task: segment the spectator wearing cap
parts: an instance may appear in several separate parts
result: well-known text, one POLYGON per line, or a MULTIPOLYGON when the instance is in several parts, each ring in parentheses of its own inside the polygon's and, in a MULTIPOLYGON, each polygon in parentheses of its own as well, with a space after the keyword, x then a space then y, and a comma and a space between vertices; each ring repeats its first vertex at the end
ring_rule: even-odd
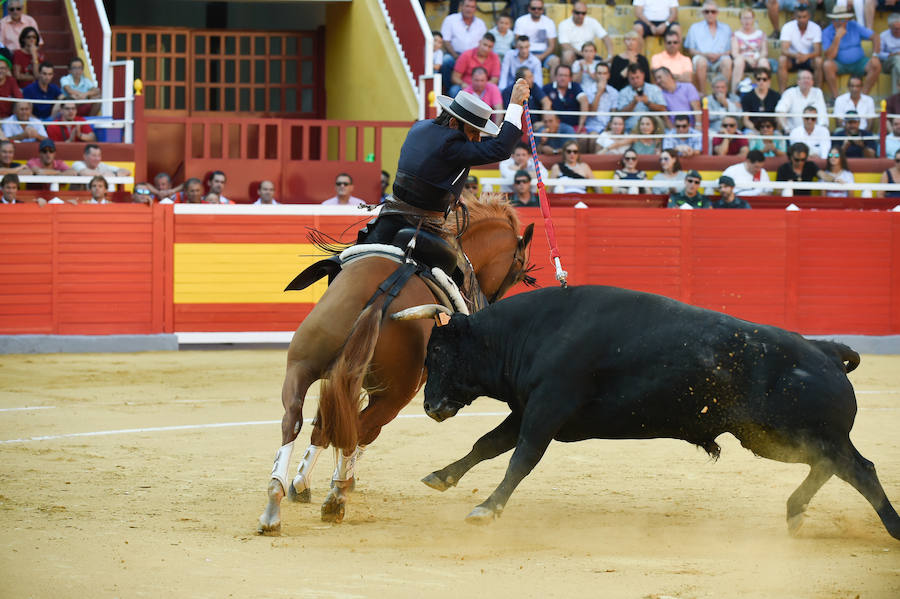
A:
MULTIPOLYGON (((52 82, 54 71, 53 65, 48 62, 42 62, 39 67, 37 80, 27 86, 22 90, 23 98, 30 100, 59 100, 65 98, 61 88, 52 82)), ((36 117, 42 120, 48 120, 57 114, 59 110, 59 104, 53 104, 41 102, 33 102, 33 112, 36 117)))
POLYGON ((478 194, 479 181, 477 177, 473 175, 468 175, 465 182, 464 186, 464 190, 470 193, 477 198, 478 194))
POLYGON ((85 118, 77 114, 77 108, 75 103, 66 102, 60 105, 60 109, 53 121, 72 123, 70 124, 47 124, 46 128, 49 138, 57 142, 92 142, 96 140, 96 136, 91 127, 87 122, 85 118), (81 122, 86 124, 75 124, 81 122))
POLYGON ((8 0, 6 4, 7 15, 0 20, 0 43, 12 52, 20 48, 20 36, 23 30, 27 27, 32 27, 38 31, 38 25, 34 18, 24 13, 24 0, 8 0))
POLYGON ((861 93, 868 94, 877 81, 882 69, 880 60, 877 55, 867 56, 862 47, 861 40, 872 40, 876 33, 854 20, 854 15, 846 9, 846 5, 837 4, 833 12, 827 15, 833 22, 822 31, 822 45, 824 56, 823 69, 825 80, 834 99, 838 96, 838 75, 849 73, 863 78, 861 93))
POLYGON ((540 203, 538 195, 532 192, 531 181, 531 177, 527 170, 520 170, 515 173, 513 181, 513 191, 510 197, 511 205, 517 207, 539 207, 540 203))
POLYGON ((41 175, 73 175, 77 173, 64 161, 56 158, 56 146, 52 139, 43 139, 39 145, 39 152, 38 156, 33 158, 28 161, 27 166, 34 174, 41 175))
POLYGON ((668 201, 667 207, 671 208, 704 209, 712 208, 712 203, 709 198, 700 193, 699 186, 702 180, 698 171, 694 170, 689 170, 685 177, 685 186, 681 191, 671 195, 668 201))
POLYGON ((714 201, 712 205, 713 209, 751 209, 750 204, 741 198, 737 197, 734 192, 735 184, 734 180, 729 176, 722 175, 719 179, 719 199, 714 201))
MULTIPOLYGON (((7 97, 22 98, 22 92, 12 75, 12 66, 10 61, 4 56, 0 55, 0 97, 7 97)), ((13 113, 14 104, 12 101, 0 101, 0 118, 4 118, 9 116, 13 113)))
POLYGON ((861 128, 859 118, 856 111, 850 110, 844 116, 844 127, 834 131, 831 142, 831 148, 840 148, 847 158, 871 158, 877 156, 878 146, 875 139, 863 139, 874 135, 871 131, 861 128))
POLYGON ((735 185, 734 193, 741 197, 771 194, 772 189, 761 186, 751 186, 751 185, 770 181, 768 173, 763 166, 765 158, 758 149, 748 152, 745 160, 740 163, 732 165, 724 170, 722 175, 731 178, 735 185))

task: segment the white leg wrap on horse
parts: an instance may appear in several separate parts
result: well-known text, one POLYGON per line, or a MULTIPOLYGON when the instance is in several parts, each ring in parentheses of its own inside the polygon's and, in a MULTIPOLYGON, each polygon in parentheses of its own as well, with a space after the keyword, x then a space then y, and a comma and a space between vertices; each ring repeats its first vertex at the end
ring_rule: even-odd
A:
POLYGON ((289 466, 293 448, 293 441, 281 447, 276 454, 271 476, 281 483, 283 490, 286 494, 288 487, 287 479, 289 466))
POLYGON ((353 478, 355 470, 356 463, 365 449, 365 447, 358 446, 350 456, 344 456, 342 452, 338 452, 339 457, 337 466, 331 480, 339 482, 345 482, 353 478))
POLYGON ((293 485, 295 490, 299 492, 309 488, 310 474, 316 463, 320 454, 325 448, 320 446, 310 445, 307 449, 297 471, 297 475, 293 478, 293 485))

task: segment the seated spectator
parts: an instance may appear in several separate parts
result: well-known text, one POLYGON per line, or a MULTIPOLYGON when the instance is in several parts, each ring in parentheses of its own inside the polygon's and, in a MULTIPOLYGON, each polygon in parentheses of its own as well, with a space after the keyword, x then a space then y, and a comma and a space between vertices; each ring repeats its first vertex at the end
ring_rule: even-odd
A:
MULTIPOLYGON (((646 172, 638 168, 638 154, 629 146, 623 154, 621 162, 619 164, 620 168, 616 169, 613 174, 613 179, 626 180, 647 180, 646 172)), ((618 193, 637 194, 646 192, 645 188, 641 187, 612 187, 613 193, 618 193)))
POLYGON ((131 202, 134 203, 153 205, 153 194, 148 183, 143 182, 135 184, 132 193, 131 202))
POLYGON ((891 131, 885 136, 885 157, 892 157, 900 148, 900 117, 895 117, 890 121, 891 131))
POLYGON ((737 98, 728 94, 728 81, 724 76, 720 75, 713 76, 712 91, 710 95, 706 96, 708 109, 710 113, 710 131, 717 131, 721 129, 721 123, 726 113, 729 114, 735 114, 740 111, 740 105, 737 98))
POLYGON ((27 166, 35 175, 76 175, 75 171, 69 167, 65 161, 56 158, 56 146, 52 139, 43 139, 39 145, 39 155, 29 160, 27 166))
MULTIPOLYGON (((593 179, 594 175, 589 166, 581 160, 577 142, 571 141, 563 147, 563 161, 553 165, 550 171, 550 177, 557 179, 593 179)), ((581 194, 586 193, 587 189, 585 186, 580 186, 558 185, 555 189, 556 193, 574 193, 581 194)))
POLYGON ((691 55, 694 67, 694 80, 696 88, 705 94, 708 88, 707 79, 708 73, 718 73, 725 77, 726 81, 731 80, 733 62, 730 55, 732 31, 730 27, 725 23, 718 21, 718 6, 714 0, 706 0, 703 5, 702 12, 704 20, 693 24, 688 31, 684 45, 691 55))
MULTIPOLYGON (((788 72, 798 72, 799 78, 799 70, 804 69, 814 76, 817 87, 822 85, 822 31, 819 25, 810 20, 810 7, 806 4, 798 4, 795 8, 795 19, 786 23, 780 30, 780 43, 781 49, 778 61, 778 76, 779 88, 783 95, 787 89, 788 72)), ((776 18, 773 22, 775 32, 779 31, 776 18)), ((772 12, 771 7, 769 14, 772 19, 772 12)), ((775 7, 777 16, 777 4, 775 7)))
POLYGON ((0 174, 8 174, 31 175, 31 171, 25 163, 14 162, 15 145, 11 140, 4 139, 0 141, 0 174))
MULTIPOLYGON (((789 161, 778 167, 776 174, 776 181, 812 182, 818 175, 820 169, 811 161, 808 160, 809 153, 809 147, 803 142, 791 144, 788 151, 789 161)), ((810 189, 794 189, 790 193, 789 190, 783 190, 781 195, 811 195, 810 189)))
POLYGON ((867 137, 873 137, 873 132, 860 128, 860 120, 855 111, 851 110, 844 115, 844 127, 835 131, 831 143, 831 148, 840 148, 843 154, 849 158, 871 158, 877 156, 878 144, 875 139, 863 139, 867 137), (840 139, 844 136, 848 139, 840 139))
MULTIPOLYGON (((900 184, 900 149, 893 154, 894 163, 890 168, 883 172, 880 181, 883 184, 900 184)), ((900 197, 900 190, 880 192, 886 197, 900 197)))
MULTIPOLYGON (((533 157, 527 144, 523 142, 519 142, 514 149, 510 158, 500 162, 498 166, 500 173, 500 177, 505 180, 512 180, 516 172, 521 171, 525 171, 536 177, 535 165, 533 157)), ((547 179, 549 175, 547 170, 544 165, 538 162, 541 174, 543 180, 547 179)), ((514 191, 513 185, 502 185, 499 191, 509 192, 514 191)))
POLYGON ((531 42, 531 50, 541 62, 542 66, 548 69, 551 79, 555 78, 555 71, 559 63, 559 57, 555 55, 557 40, 557 31, 555 22, 544 14, 544 0, 530 0, 528 7, 528 13, 517 18, 514 25, 514 31, 516 35, 527 35, 531 42))
POLYGON ((536 56, 530 52, 530 42, 527 36, 518 36, 516 43, 516 48, 515 52, 509 52, 504 58, 501 67, 500 77, 498 86, 502 89, 512 86, 518 78, 523 77, 519 72, 523 67, 528 69, 533 74, 533 80, 539 82, 538 88, 543 86, 543 70, 540 62, 536 56))
POLYGON ((757 123, 759 130, 759 134, 764 138, 751 138, 749 146, 749 150, 758 150, 762 152, 765 157, 776 157, 786 155, 787 143, 786 139, 771 139, 766 137, 775 135, 775 122, 773 118, 769 117, 759 117, 757 123))
POLYGON ((540 207, 540 203, 538 195, 532 191, 530 174, 524 170, 520 170, 515 173, 513 181, 513 191, 510 197, 510 202, 512 206, 519 207, 540 207))
MULTIPOLYGON (((502 106, 508 106, 515 83, 518 78, 522 78, 526 80, 530 88, 530 92, 528 100, 529 111, 542 110, 550 110, 551 106, 551 102, 544 94, 540 86, 535 83, 534 76, 529 67, 520 67, 515 74, 516 78, 505 88, 501 92, 502 106)), ((542 120, 542 115, 531 112, 531 117, 534 125, 542 120)))
MULTIPOLYGON (((161 172, 155 176, 153 185, 148 184, 154 196, 160 201, 172 198, 174 196, 183 189, 183 184, 173 188, 171 178, 167 173, 161 172)), ((167 203, 173 203, 172 201, 167 203)))
POLYGON ((97 175, 110 176, 127 176, 131 174, 129 170, 112 166, 102 162, 102 152, 99 145, 92 143, 87 143, 83 151, 83 160, 72 163, 72 169, 76 171, 79 176, 93 176, 97 175))
POLYGON ((94 175, 89 183, 89 189, 91 193, 91 198, 85 203, 96 204, 104 204, 113 203, 107 197, 109 185, 106 179, 100 175, 94 175))
MULTIPOLYGON (((23 98, 30 100, 58 100, 63 99, 63 92, 57 85, 52 82, 54 70, 52 64, 43 61, 40 66, 38 72, 38 79, 26 87, 22 90, 23 98)), ((47 120, 56 115, 59 111, 59 104, 53 104, 41 102, 34 102, 32 108, 34 115, 41 120, 47 120)))
POLYGON ((439 31, 432 31, 433 50, 432 54, 433 64, 433 71, 435 74, 440 73, 443 64, 444 52, 443 48, 444 46, 443 38, 439 31))
MULTIPOLYGON (((18 85, 15 80, 11 75, 11 64, 5 56, 0 55, 0 97, 9 97, 22 98, 22 93, 18 85)), ((0 118, 5 118, 12 114, 15 104, 11 101, 0 101, 0 118)))
POLYGON ((468 175, 465 183, 462 190, 469 192, 472 196, 477 198, 479 194, 479 182, 477 176, 473 175, 468 175))
POLYGON ((32 115, 32 105, 30 102, 20 101, 15 104, 14 114, 2 121, 2 126, 3 136, 12 141, 23 142, 39 141, 48 138, 45 128, 41 121, 32 115))
POLYGON ((838 97, 838 75, 849 73, 863 78, 862 93, 868 94, 877 81, 881 71, 881 63, 877 55, 867 56, 862 47, 861 40, 870 40, 876 34, 853 20, 853 14, 838 6, 835 12, 827 15, 833 22, 822 31, 822 46, 824 54, 823 70, 825 79, 833 98, 838 97))
POLYGON ((235 203, 224 196, 224 187, 226 183, 226 175, 222 170, 217 170, 210 173, 209 177, 206 183, 208 191, 203 201, 207 203, 232 204, 235 203))
POLYGON ((483 20, 475 16, 477 5, 476 0, 462 0, 459 7, 459 11, 451 14, 444 18, 441 27, 441 33, 443 40, 443 64, 440 71, 445 86, 449 87, 455 62, 459 55, 466 51, 477 47, 487 30, 486 26, 483 20))
POLYGON ((585 131, 584 124, 587 118, 588 100, 580 85, 572 81, 571 67, 567 65, 560 65, 556 71, 555 81, 544 86, 542 91, 550 99, 552 110, 557 111, 580 111, 585 114, 559 114, 560 121, 573 127, 576 132, 581 133, 585 131))
POLYGON ((743 162, 730 166, 723 171, 722 175, 730 177, 734 181, 735 185, 734 193, 741 197, 750 196, 767 195, 772 192, 772 188, 750 186, 740 187, 752 183, 769 182, 770 180, 767 172, 763 167, 764 157, 760 151, 757 150, 747 153, 746 158, 743 162))
MULTIPOLYGON (((501 93, 497 86, 488 81, 488 73, 483 67, 476 67, 473 72, 472 77, 472 85, 465 88, 463 91, 474 95, 487 104, 494 110, 502 110, 503 108, 501 93)), ((500 122, 502 115, 494 114, 491 118, 496 122, 500 122)))
POLYGON ((566 123, 562 123, 559 118, 555 113, 549 113, 544 115, 543 120, 534 127, 535 134, 541 134, 536 141, 537 148, 540 153, 547 154, 560 154, 563 146, 568 142, 573 140, 569 136, 575 134, 574 128, 566 123), (556 137, 550 135, 560 135, 556 137))
POLYGON ((672 150, 664 149, 660 152, 659 161, 660 171, 653 176, 653 181, 669 181, 673 183, 673 186, 667 189, 658 187, 651 188, 653 193, 667 193, 671 195, 678 193, 684 189, 684 181, 686 174, 676 154, 672 150))
POLYGON ((345 206, 365 206, 365 201, 352 195, 353 189, 353 179, 348 173, 341 173, 337 175, 335 182, 336 195, 322 202, 322 205, 345 206))
POLYGON ((740 83, 744 75, 745 69, 751 73, 760 68, 769 68, 768 55, 768 47, 766 34, 757 25, 753 10, 745 7, 740 14, 741 28, 733 33, 731 41, 731 53, 734 62, 731 83, 731 94, 737 94, 740 83))
MULTIPOLYGON (((183 191, 174 193, 170 196, 164 198, 160 200, 160 204, 184 203, 202 203, 203 199, 203 185, 200 179, 196 178, 188 178, 183 185, 183 191)), ((160 197, 163 193, 158 193, 156 197, 160 197)))
MULTIPOLYGON (((700 97, 693 84, 677 81, 667 67, 660 67, 654 71, 655 79, 663 94, 667 111, 672 112, 680 112, 701 111, 700 97)), ((674 117, 670 115, 668 119, 668 124, 674 124, 674 117)))
POLYGON ((254 204, 255 205, 277 205, 280 203, 275 200, 275 187, 273 181, 265 180, 260 182, 257 192, 258 197, 254 204))
POLYGON ((0 19, 0 43, 12 52, 20 48, 20 36, 23 30, 27 27, 31 27, 38 31, 38 25, 34 18, 28 15, 24 14, 24 0, 8 0, 6 3, 7 16, 0 19))
POLYGON ((711 200, 699 192, 699 186, 702 180, 699 172, 695 170, 691 170, 686 175, 684 180, 685 184, 683 190, 669 196, 667 207, 672 208, 708 209, 712 207, 711 200))
POLYGON ((652 72, 656 72, 659 68, 664 67, 668 68, 675 80, 681 82, 692 83, 694 75, 693 64, 692 60, 682 52, 680 34, 674 31, 670 31, 664 35, 665 50, 651 56, 650 65, 652 72))
POLYGON ((642 39, 648 36, 663 36, 671 30, 681 34, 680 26, 677 20, 678 0, 634 0, 633 4, 635 19, 633 31, 642 39))
POLYGON ((492 34, 485 33, 478 46, 460 54, 455 63, 452 76, 452 84, 449 96, 454 97, 459 90, 471 86, 475 69, 480 68, 485 71, 487 80, 496 86, 499 81, 501 66, 499 57, 493 52, 494 38, 492 34))
MULTIPOLYGON (((865 115, 870 116, 876 114, 874 101, 872 97, 861 92, 862 86, 862 79, 858 76, 852 74, 847 83, 849 91, 839 96, 835 99, 834 110, 834 116, 838 118, 838 124, 843 125, 840 119, 849 112, 853 111, 858 115, 865 115)), ((866 130, 869 123, 866 117, 859 116, 859 127, 866 130)))
POLYGON ((664 131, 660 119, 649 115, 641 115, 636 126, 632 132, 635 136, 632 141, 631 149, 641 155, 655 155, 659 153, 662 147, 662 137, 643 137, 646 136, 661 136, 664 131))
POLYGON ((624 153, 631 143, 631 139, 626 135, 625 126, 625 118, 619 115, 612 115, 605 130, 599 135, 595 141, 597 149, 595 153, 602 154, 620 154, 624 153))
POLYGON ((650 72, 649 63, 646 57, 639 51, 641 36, 632 30, 624 34, 623 38, 625 50, 614 57, 610 64, 610 79, 609 84, 615 89, 620 91, 627 86, 629 81, 628 74, 628 67, 633 64, 637 64, 644 75, 644 81, 650 81, 650 72))
MULTIPOLYGON (((390 181, 390 175, 387 171, 383 170, 381 172, 381 196, 379 200, 379 204, 382 204, 390 198, 391 196, 389 189, 390 181)), ((274 192, 274 183, 273 185, 273 194, 274 192)))
POLYGON ((603 63, 597 59, 596 52, 597 52, 596 45, 592 42, 588 41, 583 44, 579 53, 580 57, 571 64, 571 68, 572 80, 581 86, 583 91, 587 94, 589 104, 593 99, 597 89, 597 83, 596 70, 597 66, 603 63))
MULTIPOLYGON (((775 110, 777 113, 792 114, 803 113, 808 106, 813 106, 819 116, 818 124, 827 128, 828 124, 826 103, 821 89, 813 86, 813 73, 802 67, 797 74, 797 85, 784 90, 775 110)), ((802 118, 797 116, 779 116, 778 120, 781 125, 781 129, 788 132, 802 125, 802 118)))
POLYGON ((581 53, 584 44, 589 42, 594 43, 594 39, 601 40, 605 45, 605 56, 609 59, 612 55, 612 42, 605 28, 594 18, 587 15, 587 5, 583 2, 579 0, 573 3, 571 16, 560 22, 558 29, 558 40, 560 44, 561 64, 572 65, 581 53))
MULTIPOLYGON (((900 14, 894 12, 887 18, 888 29, 880 33, 878 39, 879 47, 878 56, 882 64, 882 72, 891 74, 891 90, 899 90, 898 85, 900 85, 900 14)), ((895 2, 894 6, 900 9, 900 2, 895 2)))
POLYGON ((49 138, 57 142, 89 142, 96 141, 96 136, 91 127, 87 122, 85 118, 77 114, 77 106, 73 103, 64 103, 59 105, 60 109, 54 120, 63 123, 69 122, 73 124, 47 124, 46 128, 49 138), (81 122, 86 124, 79 125, 74 123, 81 122))
POLYGON ((514 46, 516 40, 516 36, 512 30, 513 22, 511 16, 504 14, 500 14, 497 18, 495 26, 488 31, 494 36, 495 41, 493 50, 498 56, 501 61, 504 59, 506 54, 511 51, 514 46))
POLYGON ((675 116, 674 128, 666 131, 666 136, 663 140, 662 146, 663 150, 671 150, 679 156, 688 157, 698 154, 702 151, 702 134, 690 125, 690 118, 686 115, 680 114, 675 116))
POLYGON ((729 176, 724 175, 719 178, 719 191, 720 195, 719 199, 714 201, 712 205, 713 209, 751 209, 750 204, 741 198, 737 197, 734 192, 735 184, 734 180, 729 176))
POLYGON ((818 124, 819 119, 817 113, 816 108, 810 105, 804 109, 803 114, 802 125, 791 130, 789 134, 789 144, 794 144, 802 142, 807 146, 812 154, 821 158, 825 159, 832 144, 831 136, 827 128, 818 124))
POLYGON ((824 182, 831 182, 845 184, 846 188, 842 190, 825 190, 824 195, 831 197, 845 197, 849 196, 849 190, 855 179, 853 173, 849 170, 846 156, 841 147, 835 147, 829 151, 826 163, 826 168, 820 171, 818 175, 819 179, 824 182))
MULTIPOLYGON (((94 81, 84 75, 84 63, 80 58, 75 57, 70 60, 69 67, 69 73, 60 79, 60 86, 65 94, 63 99, 76 100, 85 100, 99 98, 102 92, 94 81)), ((82 116, 87 115, 95 116, 99 114, 100 108, 100 103, 78 103, 78 114, 82 116)))
MULTIPOLYGON (((609 84, 610 69, 607 63, 596 63, 592 79, 593 89, 589 92, 583 83, 582 88, 590 99, 588 109, 592 114, 585 120, 585 129, 592 133, 602 133, 610 120, 610 113, 616 107, 619 92, 609 84)), ((589 54, 592 46, 591 44, 585 44, 582 49, 585 53, 589 54)))
POLYGON ((733 136, 739 134, 737 117, 729 114, 723 117, 720 132, 723 136, 712 138, 713 154, 719 156, 747 156, 749 149, 749 143, 747 139, 743 137, 725 137, 724 135, 733 136))
MULTIPOLYGON (((665 99, 661 89, 656 85, 645 82, 644 73, 636 63, 628 66, 628 85, 620 90, 617 102, 617 110, 624 112, 666 111, 665 99)), ((626 129, 632 129, 637 125, 638 115, 626 117, 626 129)))
MULTIPOLYGON (((742 112, 762 112, 773 113, 782 95, 771 89, 771 70, 767 67, 755 69, 754 76, 756 87, 752 90, 741 95, 740 103, 742 112)), ((757 117, 743 116, 745 130, 760 133, 759 124, 762 118, 771 120, 773 117, 757 117)))
POLYGON ((879 11, 900 10, 900 6, 897 6, 896 0, 817 0, 818 4, 826 14, 840 11, 835 10, 836 6, 841 6, 840 10, 846 10, 845 6, 852 5, 853 12, 858 23, 864 27, 873 28, 876 6, 878 6, 879 11), (886 2, 892 6, 888 8, 886 2))
POLYGON ((0 203, 5 204, 13 204, 22 203, 17 200, 17 194, 20 182, 18 175, 13 173, 9 173, 4 175, 0 181, 0 189, 2 189, 2 197, 0 197, 0 203))
POLYGON ((45 62, 45 57, 39 46, 41 41, 37 30, 32 27, 25 27, 20 36, 20 47, 13 52, 13 74, 20 88, 23 88, 37 80, 37 74, 41 63, 45 62))

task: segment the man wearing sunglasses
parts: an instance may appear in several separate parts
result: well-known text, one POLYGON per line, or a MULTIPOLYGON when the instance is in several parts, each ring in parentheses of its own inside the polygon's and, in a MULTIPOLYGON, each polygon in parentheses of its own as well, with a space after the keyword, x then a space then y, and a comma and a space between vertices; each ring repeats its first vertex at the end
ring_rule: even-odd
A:
MULTIPOLYGON (((778 168, 776 174, 776 181, 811 182, 816 179, 820 170, 812 161, 808 160, 809 152, 809 147, 803 143, 795 143, 790 146, 788 152, 789 160, 778 168)), ((781 195, 811 195, 811 190, 807 189, 794 189, 791 194, 783 190, 781 195)))
MULTIPOLYGON (((572 15, 561 22, 558 28, 558 38, 561 50, 562 64, 572 65, 579 56, 583 45, 588 42, 594 42, 595 38, 604 42, 606 50, 606 61, 613 56, 613 46, 606 30, 595 18, 587 15, 587 6, 584 2, 578 1, 573 4, 572 15)), ((603 57, 598 57, 603 61, 603 57)))
POLYGON ((703 5, 702 12, 704 20, 693 24, 688 31, 684 45, 691 55, 694 68, 695 85, 699 92, 705 95, 708 90, 707 74, 711 72, 720 74, 730 81, 733 63, 730 55, 732 31, 729 25, 718 21, 718 7, 713 0, 708 0, 703 5))
POLYGON ((521 170, 516 172, 514 179, 513 192, 510 196, 510 201, 513 206, 520 207, 540 207, 539 197, 532 191, 530 174, 526 170, 521 170))
MULTIPOLYGON (((21 32, 27 27, 32 27, 38 30, 38 25, 34 18, 28 15, 24 14, 24 0, 7 0, 7 15, 0 20, 0 41, 11 53, 20 48, 19 40, 21 32)), ((42 42, 43 38, 39 35, 38 39, 42 42)))
POLYGON ((531 43, 531 50, 541 62, 543 66, 549 70, 550 78, 554 80, 556 68, 559 64, 559 58, 554 53, 557 42, 557 31, 555 22, 544 14, 544 0, 531 0, 528 4, 528 13, 517 18, 514 27, 514 33, 518 36, 524 35, 528 37, 531 43))
POLYGON ((749 141, 744 137, 732 137, 740 134, 738 127, 738 117, 729 114, 722 119, 720 132, 723 137, 716 137, 712 139, 713 150, 713 154, 719 156, 746 156, 749 150, 749 141))
POLYGON ((50 139, 43 139, 39 145, 39 155, 31 159, 27 162, 27 166, 35 175, 73 175, 77 172, 67 165, 65 161, 56 158, 56 147, 54 141, 50 139))
POLYGON ((844 127, 834 131, 832 138, 831 148, 841 148, 847 158, 876 158, 878 146, 871 131, 861 128, 860 118, 855 111, 851 110, 844 115, 844 127))
POLYGON ((828 151, 831 147, 832 143, 830 134, 827 128, 819 124, 817 111, 814 106, 807 106, 803 111, 803 124, 791 130, 789 134, 789 144, 803 143, 808 147, 810 153, 823 159, 827 158, 828 151))
POLYGON ((322 202, 322 205, 339 206, 348 206, 355 207, 365 205, 365 201, 352 195, 353 189, 353 178, 347 173, 341 173, 336 176, 335 185, 336 195, 322 202))
POLYGON ((711 199, 700 193, 701 176, 697 170, 690 170, 685 177, 685 185, 682 191, 676 193, 671 195, 668 201, 667 207, 671 208, 690 209, 708 209, 712 207, 711 199))

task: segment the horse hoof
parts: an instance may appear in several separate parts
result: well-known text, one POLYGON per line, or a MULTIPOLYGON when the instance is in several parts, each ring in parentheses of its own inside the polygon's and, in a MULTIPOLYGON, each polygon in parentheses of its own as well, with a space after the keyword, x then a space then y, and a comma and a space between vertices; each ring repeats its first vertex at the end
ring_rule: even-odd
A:
POLYGON ((321 506, 321 520, 325 522, 331 522, 337 524, 341 523, 344 520, 346 503, 336 502, 329 503, 327 502, 321 506))
POLYGON ((452 487, 456 486, 456 481, 452 479, 445 480, 439 477, 435 471, 420 480, 429 487, 442 492, 452 487))
POLYGON ((479 506, 475 508, 466 516, 465 521, 470 524, 479 525, 486 525, 491 523, 496 517, 495 511, 479 506))
POLYGON ((288 497, 290 501, 300 503, 311 503, 311 493, 309 488, 304 488, 302 491, 298 492, 295 487, 293 483, 290 483, 288 491, 288 497))
POLYGON ((791 517, 787 518, 788 530, 789 534, 794 537, 798 536, 800 530, 804 522, 805 518, 805 512, 801 512, 791 517))

